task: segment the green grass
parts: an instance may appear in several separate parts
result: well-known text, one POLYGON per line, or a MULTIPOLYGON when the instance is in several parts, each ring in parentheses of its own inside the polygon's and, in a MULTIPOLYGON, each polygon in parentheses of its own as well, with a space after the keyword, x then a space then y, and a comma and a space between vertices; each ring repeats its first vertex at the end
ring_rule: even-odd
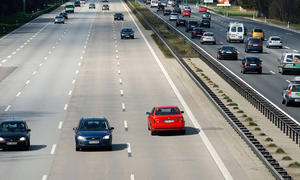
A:
POLYGON ((277 147, 277 145, 273 143, 271 143, 267 146, 270 147, 277 147))
POLYGON ((242 117, 247 117, 247 115, 245 114, 243 114, 242 117))
POLYGON ((291 163, 287 166, 290 167, 295 168, 299 168, 300 167, 300 163, 298 162, 294 162, 292 163, 291 163))
POLYGON ((269 137, 265 139, 265 141, 270 142, 274 141, 273 140, 273 139, 269 137))
POLYGON ((236 110, 240 108, 236 106, 232 108, 235 109, 236 109, 236 110))
POLYGON ((253 121, 253 118, 249 117, 244 120, 246 121, 253 121))
POLYGON ((266 134, 265 133, 261 133, 258 135, 262 136, 266 136, 266 134))
POLYGON ((257 131, 261 131, 261 128, 257 127, 253 130, 257 131))
POLYGON ((244 113, 244 111, 243 110, 239 110, 239 111, 236 112, 238 113, 244 113))
POLYGON ((286 152, 281 148, 277 148, 275 152, 281 154, 286 152))
POLYGON ((228 104, 226 105, 228 106, 239 106, 235 103, 230 103, 228 104))
POLYGON ((285 156, 281 159, 284 160, 291 160, 293 159, 289 156, 285 156))
POLYGON ((228 16, 238 16, 249 17, 253 17, 253 13, 254 13, 256 12, 252 10, 248 10, 242 9, 241 12, 239 6, 223 7, 218 7, 214 5, 213 5, 208 6, 223 13, 227 15, 228 13, 228 16))
POLYGON ((170 52, 169 50, 165 45, 156 35, 157 34, 152 34, 151 36, 154 40, 160 49, 163 53, 165 57, 170 58, 174 57, 173 56, 170 52))
POLYGON ((256 123, 251 121, 250 123, 249 121, 249 125, 252 126, 257 126, 257 124, 256 123))
POLYGON ((223 91, 221 90, 219 90, 218 93, 223 93, 223 91))

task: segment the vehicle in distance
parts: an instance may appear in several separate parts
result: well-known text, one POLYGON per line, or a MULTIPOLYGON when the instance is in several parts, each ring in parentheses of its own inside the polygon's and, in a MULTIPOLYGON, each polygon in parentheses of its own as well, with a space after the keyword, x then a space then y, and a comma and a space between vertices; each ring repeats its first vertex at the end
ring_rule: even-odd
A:
POLYGON ((151 0, 150 6, 151 8, 154 7, 158 7, 159 1, 157 0, 151 0))
POLYGON ((102 2, 108 2, 108 0, 102 0, 102 2))
POLYGON ((146 2, 144 3, 148 4, 151 4, 151 0, 145 0, 146 2))
POLYGON ((190 17, 191 15, 191 11, 184 9, 182 13, 183 18, 184 17, 186 16, 190 17))
POLYGON ((166 16, 171 14, 173 12, 169 9, 165 9, 163 12, 163 15, 166 16))
POLYGON ((121 39, 129 38, 134 39, 134 30, 133 32, 132 28, 123 28, 120 33, 121 35, 121 39))
POLYGON ((188 4, 184 4, 186 5, 183 5, 183 10, 190 11, 191 13, 191 9, 189 5, 188 4))
POLYGON ((257 37, 261 38, 262 42, 264 39, 264 31, 262 29, 258 28, 254 28, 251 33, 251 37, 257 37))
POLYGON ((241 73, 245 74, 247 72, 257 72, 259 74, 263 73, 262 72, 262 62, 259 57, 253 56, 247 56, 242 60, 241 69, 241 73))
POLYGON ((217 59, 223 60, 221 59, 230 59, 237 60, 238 58, 238 53, 235 47, 226 45, 222 46, 222 47, 218 49, 218 52, 217 59))
POLYGON ((173 10, 174 14, 175 13, 181 14, 181 8, 177 7, 174 7, 173 10))
POLYGON ((124 16, 123 13, 115 13, 114 16, 114 20, 124 20, 124 16))
POLYGON ((202 14, 202 19, 212 20, 211 19, 211 14, 208 12, 206 12, 202 14))
POLYGON ((243 24, 241 23, 230 23, 228 26, 227 30, 227 34, 226 38, 227 42, 238 41, 242 43, 244 42, 245 28, 243 24))
POLYGON ((81 5, 80 1, 75 1, 74 4, 75 7, 80 7, 81 5))
POLYGON ((197 27, 193 28, 193 30, 191 32, 191 38, 193 39, 197 37, 201 38, 202 36, 205 32, 204 30, 198 27, 197 27))
POLYGON ((65 12, 68 13, 74 13, 74 8, 75 8, 73 3, 71 2, 67 2, 65 5, 65 12))
POLYGON ((5 120, 1 122, 0 127, 0 148, 2 149, 19 148, 25 150, 29 150, 30 146, 30 131, 31 131, 28 127, 25 121, 21 120, 5 120))
POLYGON ((210 43, 215 45, 216 43, 216 37, 215 37, 213 32, 205 32, 202 36, 200 40, 201 45, 202 44, 206 43, 210 43))
POLYGON ((168 5, 172 5, 171 6, 176 3, 175 2, 174 0, 168 0, 168 5))
POLYGON ((68 14, 65 12, 62 12, 58 15, 65 17, 63 18, 68 19, 68 14))
POLYGON ((204 7, 200 7, 199 10, 199 12, 207 12, 207 9, 204 7))
POLYGON ((109 150, 112 150, 112 133, 113 127, 110 127, 109 123, 105 117, 97 117, 93 118, 81 118, 81 119, 77 127, 72 128, 75 132, 75 136, 76 152, 85 148, 106 147, 108 151, 109 150))
POLYGON ((275 47, 282 48, 283 44, 282 46, 282 41, 280 37, 278 36, 270 36, 266 43, 266 47, 268 48, 275 47))
POLYGON ((177 19, 179 19, 178 13, 171 13, 169 17, 169 21, 177 21, 177 19))
POLYGON ((56 16, 54 20, 54 24, 64 24, 65 22, 65 18, 63 16, 59 15, 57 16, 56 16))
POLYGON ((102 10, 109 10, 109 5, 107 4, 103 4, 102 6, 102 10))
POLYGON ((182 133, 183 134, 185 134, 185 122, 182 113, 177 106, 156 106, 158 107, 153 107, 152 111, 146 113, 148 116, 148 130, 152 131, 151 132, 151 135, 155 135, 157 132, 162 131, 178 131, 182 133))
POLYGON ((87 2, 84 0, 80 0, 81 5, 82 4, 85 4, 87 2))
POLYGON ((162 6, 167 7, 167 1, 165 0, 161 0, 160 2, 159 0, 159 5, 164 5, 162 6))
POLYGON ((164 12, 165 6, 160 4, 157 6, 157 12, 161 11, 164 12))
POLYGON ((181 26, 186 26, 186 20, 182 18, 180 18, 176 20, 176 27, 181 26))
POLYGON ((192 28, 198 27, 199 27, 199 26, 198 22, 194 20, 189 20, 191 21, 187 21, 186 26, 186 30, 184 31, 188 32, 192 30, 194 29, 192 28))
POLYGON ((289 106, 293 104, 300 104, 300 77, 296 77, 291 81, 290 81, 289 85, 285 88, 283 90, 282 95, 283 101, 282 99, 282 104, 286 104, 284 105, 289 106))
POLYGON ((94 3, 90 3, 89 5, 89 9, 96 9, 96 5, 94 3))
POLYGON ((254 37, 249 37, 247 40, 246 44, 245 45, 245 52, 249 53, 248 52, 256 51, 262 53, 263 51, 263 43, 261 39, 262 38, 257 37, 253 38, 254 37))
POLYGON ((299 73, 300 71, 300 53, 283 53, 281 57, 278 60, 279 64, 278 69, 279 67, 279 73, 283 74, 282 75, 293 72, 294 73, 299 73))
POLYGON ((210 28, 210 21, 206 19, 202 19, 202 21, 200 23, 200 27, 203 27, 210 28))

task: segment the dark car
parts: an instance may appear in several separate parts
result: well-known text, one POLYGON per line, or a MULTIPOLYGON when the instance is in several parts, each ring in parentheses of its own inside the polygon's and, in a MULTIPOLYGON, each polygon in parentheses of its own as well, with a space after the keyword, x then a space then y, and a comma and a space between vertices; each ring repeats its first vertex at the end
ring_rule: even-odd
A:
POLYGON ((162 11, 164 11, 165 7, 164 5, 159 4, 157 7, 157 12, 162 11))
POLYGON ((163 13, 164 16, 169 15, 173 12, 169 9, 165 9, 163 13))
POLYGON ((173 10, 173 12, 180 14, 181 14, 181 8, 177 7, 174 7, 173 10))
POLYGON ((256 51, 262 53, 263 51, 263 43, 261 39, 262 38, 256 37, 255 38, 249 37, 247 40, 247 41, 245 45, 245 52, 256 51))
POLYGON ((191 20, 192 21, 187 21, 186 26, 186 32, 188 32, 192 30, 194 29, 192 28, 199 27, 199 25, 197 21, 191 20))
POLYGON ((108 0, 102 0, 102 2, 108 2, 108 0))
POLYGON ((1 122, 0 127, 0 148, 2 149, 19 148, 25 150, 29 150, 30 146, 30 131, 31 131, 28 127, 25 121, 21 120, 5 120, 1 122))
POLYGON ((198 37, 202 37, 202 36, 205 31, 203 29, 197 27, 193 28, 193 30, 191 32, 191 37, 192 39, 198 37))
POLYGON ((72 128, 75 132, 75 137, 76 151, 82 150, 84 148, 107 147, 107 150, 112 150, 112 131, 114 128, 110 126, 106 118, 104 117, 99 117, 95 118, 82 118, 79 123, 77 127, 72 128))
POLYGON ((242 60, 241 69, 241 73, 245 74, 247 72, 256 72, 260 74, 262 73, 262 62, 259 57, 253 56, 247 56, 242 60))
POLYGON ((222 47, 218 49, 218 54, 217 58, 220 59, 232 59, 237 60, 238 58, 238 53, 235 47, 231 46, 222 46, 222 47))
POLYGON ((182 18, 178 18, 180 19, 177 19, 176 23, 176 27, 181 26, 186 26, 186 20, 182 18))
POLYGON ((96 5, 94 3, 90 3, 89 5, 89 9, 96 9, 96 5))
POLYGON ((130 28, 123 28, 120 33, 121 35, 121 39, 128 38, 134 39, 134 31, 130 28))
POLYGON ((74 6, 76 7, 80 7, 81 6, 80 1, 75 1, 74 6))
POLYGON ((121 13, 115 13, 114 16, 114 20, 124 20, 124 15, 121 13))
POLYGON ((109 10, 109 5, 107 4, 103 4, 102 6, 102 10, 109 10))
POLYGON ((62 12, 58 15, 65 17, 63 18, 68 19, 68 14, 65 12, 62 12))
POLYGON ((210 28, 210 21, 206 19, 203 19, 200 24, 200 27, 205 27, 210 28))

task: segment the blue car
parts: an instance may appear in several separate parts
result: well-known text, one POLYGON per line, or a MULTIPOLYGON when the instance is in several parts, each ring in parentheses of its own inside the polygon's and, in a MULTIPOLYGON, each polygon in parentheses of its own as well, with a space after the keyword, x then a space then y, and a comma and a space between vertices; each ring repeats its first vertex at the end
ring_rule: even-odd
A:
POLYGON ((110 126, 106 118, 104 117, 99 117, 95 118, 82 118, 79 123, 78 127, 74 127, 73 130, 75 131, 75 135, 76 151, 83 150, 81 149, 88 148, 104 147, 108 150, 112 150, 112 131, 114 128, 110 126))
POLYGON ((246 53, 254 51, 261 53, 263 52, 263 43, 261 39, 262 38, 256 37, 249 37, 247 40, 246 44, 245 45, 245 51, 246 53))
POLYGON ((31 131, 28 127, 25 121, 21 120, 5 120, 1 122, 0 127, 0 148, 3 149, 12 149, 12 148, 16 149, 29 150, 30 146, 30 131, 31 131))

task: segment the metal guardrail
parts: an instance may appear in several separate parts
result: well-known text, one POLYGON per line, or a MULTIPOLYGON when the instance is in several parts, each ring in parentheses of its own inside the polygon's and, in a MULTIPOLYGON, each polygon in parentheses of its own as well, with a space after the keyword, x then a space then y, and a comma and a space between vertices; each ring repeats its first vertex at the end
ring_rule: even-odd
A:
MULTIPOLYGON (((275 178, 279 180, 292 180, 292 177, 288 174, 286 170, 279 165, 279 164, 265 148, 260 143, 257 139, 255 139, 253 134, 248 130, 224 104, 214 93, 200 78, 187 64, 176 52, 167 42, 165 39, 156 29, 129 1, 125 0, 144 21, 152 30, 156 35, 164 44, 169 50, 175 58, 185 70, 188 74, 210 99, 214 103, 217 108, 235 130, 244 140, 249 146, 252 150, 260 159, 266 166, 270 171, 275 178)), ((205 59, 206 57, 199 52, 199 55, 205 59)), ((172 29, 174 28, 170 27, 172 29)))

